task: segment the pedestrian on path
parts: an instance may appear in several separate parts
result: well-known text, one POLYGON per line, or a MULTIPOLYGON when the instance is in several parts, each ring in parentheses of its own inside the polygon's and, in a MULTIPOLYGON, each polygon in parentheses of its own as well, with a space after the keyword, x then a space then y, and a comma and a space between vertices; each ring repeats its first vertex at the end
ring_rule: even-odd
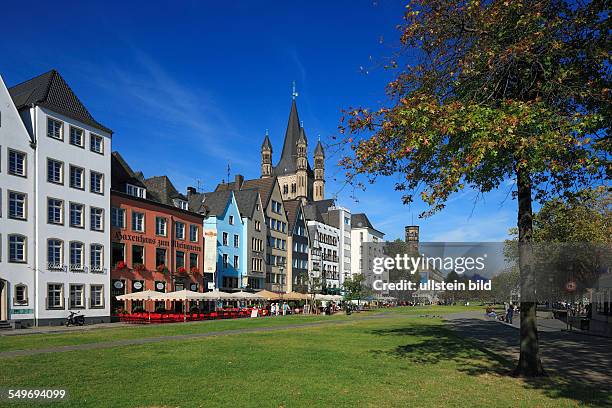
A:
POLYGON ((508 307, 506 315, 506 321, 510 324, 514 323, 513 322, 514 307, 511 303, 508 307))

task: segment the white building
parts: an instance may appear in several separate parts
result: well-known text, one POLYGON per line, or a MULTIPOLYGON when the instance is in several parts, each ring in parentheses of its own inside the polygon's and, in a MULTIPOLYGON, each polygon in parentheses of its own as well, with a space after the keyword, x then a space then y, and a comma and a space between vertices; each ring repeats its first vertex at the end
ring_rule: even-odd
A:
MULTIPOLYGON (((357 214, 353 214, 351 221, 351 246, 353 250, 353 255, 351 259, 351 270, 353 274, 359 274, 364 272, 363 267, 364 267, 363 256, 363 243, 380 243, 384 242, 384 233, 374 228, 366 214, 362 213, 357 214)), ((382 246, 380 246, 381 252, 380 256, 382 256, 382 246)), ((371 254, 369 255, 373 256, 376 254, 371 254)))
POLYGON ((339 230, 332 226, 316 220, 308 220, 307 224, 311 241, 309 259, 309 272, 311 277, 320 281, 321 285, 329 289, 340 289, 339 256, 338 258, 339 230))
POLYGON ((328 208, 327 213, 323 214, 323 218, 326 222, 328 224, 337 228, 339 235, 338 254, 339 252, 339 276, 340 286, 342 286, 345 278, 352 276, 352 270, 351 259, 352 253, 351 248, 352 244, 351 229, 351 222, 352 216, 350 210, 344 207, 334 205, 334 206, 328 208))
POLYGON ((109 298, 110 243, 108 238, 110 229, 111 131, 95 120, 57 71, 53 70, 8 89, 33 142, 31 185, 33 208, 27 219, 27 224, 33 229, 34 245, 28 255, 36 271, 29 303, 34 312, 35 323, 39 325, 60 324, 72 310, 84 314, 87 322, 109 321, 109 298))
POLYGON ((31 325, 34 320, 35 277, 33 265, 35 246, 33 221, 35 217, 34 203, 35 197, 33 190, 35 173, 34 168, 34 150, 28 133, 1 77, 0 78, 0 321, 4 322, 9 321, 14 324, 31 325))

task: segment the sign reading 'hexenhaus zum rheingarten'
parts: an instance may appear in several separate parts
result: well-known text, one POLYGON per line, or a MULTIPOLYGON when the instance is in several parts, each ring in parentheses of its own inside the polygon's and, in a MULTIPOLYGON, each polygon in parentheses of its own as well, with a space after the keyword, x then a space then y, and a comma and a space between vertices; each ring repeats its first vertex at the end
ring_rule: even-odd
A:
POLYGON ((183 249, 191 251, 201 252, 201 247, 189 244, 174 240, 168 240, 151 238, 144 236, 136 234, 123 234, 119 231, 115 232, 114 240, 115 242, 128 241, 145 244, 151 244, 155 245, 159 247, 170 247, 179 249, 183 249))

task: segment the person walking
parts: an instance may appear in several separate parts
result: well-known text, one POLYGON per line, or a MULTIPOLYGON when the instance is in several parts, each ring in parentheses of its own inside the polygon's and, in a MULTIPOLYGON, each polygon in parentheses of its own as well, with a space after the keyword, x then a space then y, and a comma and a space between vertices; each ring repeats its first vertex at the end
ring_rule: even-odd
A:
POLYGON ((514 307, 511 303, 508 307, 507 313, 506 316, 506 321, 510 324, 514 323, 513 322, 514 307))

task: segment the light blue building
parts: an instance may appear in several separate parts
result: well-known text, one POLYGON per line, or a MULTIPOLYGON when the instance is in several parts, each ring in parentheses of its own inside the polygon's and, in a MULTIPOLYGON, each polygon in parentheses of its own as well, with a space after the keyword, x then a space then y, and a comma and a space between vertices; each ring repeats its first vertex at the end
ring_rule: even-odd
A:
MULTIPOLYGON (((189 203, 191 211, 197 211, 205 216, 203 227, 205 240, 216 239, 217 258, 215 276, 214 275, 215 288, 225 291, 240 291, 244 286, 244 280, 246 264, 244 256, 243 246, 246 244, 244 234, 246 230, 239 210, 234 191, 216 191, 208 193, 193 193, 189 195, 189 203)), ((212 247, 205 242, 205 249, 212 247)))

